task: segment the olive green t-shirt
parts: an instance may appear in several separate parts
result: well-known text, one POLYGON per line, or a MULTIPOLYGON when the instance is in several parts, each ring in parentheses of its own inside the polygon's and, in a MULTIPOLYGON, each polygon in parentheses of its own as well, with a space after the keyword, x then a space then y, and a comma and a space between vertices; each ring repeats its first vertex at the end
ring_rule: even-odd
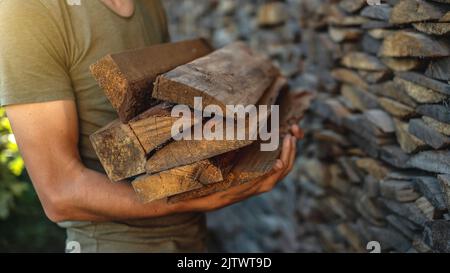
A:
MULTIPOLYGON (((169 39, 165 14, 161 2, 157 0, 135 0, 136 7, 133 15, 127 18, 119 16, 106 6, 99 0, 0 0, 0 105, 34 103, 58 100, 75 100, 78 112, 80 137, 79 148, 82 159, 86 166, 99 171, 103 171, 89 140, 89 135, 118 117, 89 71, 89 66, 105 55, 130 49, 134 49, 168 41, 169 39)), ((127 222, 127 225, 151 227, 171 226, 170 232, 164 236, 175 235, 177 231, 174 225, 183 225, 199 215, 183 214, 174 216, 138 221, 127 222)), ((79 223, 68 222, 63 225, 69 228, 75 226, 80 227, 79 223)))

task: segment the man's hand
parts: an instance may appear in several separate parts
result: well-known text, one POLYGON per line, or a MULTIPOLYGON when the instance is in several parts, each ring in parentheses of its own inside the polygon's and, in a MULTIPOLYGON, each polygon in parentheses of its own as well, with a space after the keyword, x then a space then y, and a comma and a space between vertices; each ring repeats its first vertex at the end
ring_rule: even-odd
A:
POLYGON ((76 107, 74 101, 56 101, 52 102, 7 106, 6 110, 27 168, 47 216, 54 222, 59 222, 68 220, 83 221, 109 221, 148 218, 168 215, 182 212, 197 211, 210 211, 233 204, 254 195, 269 191, 291 170, 295 159, 296 140, 302 136, 301 130, 296 126, 291 127, 291 133, 285 137, 280 159, 276 163, 271 173, 265 177, 206 197, 182 202, 175 204, 168 204, 163 200, 142 204, 138 199, 129 182, 112 183, 105 175, 87 168, 82 164, 78 150, 78 138, 79 134, 76 107))
POLYGON ((295 161, 296 153, 296 146, 297 140, 303 137, 303 132, 297 125, 291 126, 291 134, 286 135, 283 141, 283 145, 281 154, 270 173, 264 177, 255 180, 238 186, 232 187, 228 190, 212 194, 208 196, 182 202, 179 203, 180 210, 193 211, 210 211, 219 209, 241 201, 253 196, 271 191, 279 181, 283 179, 292 169, 295 161))

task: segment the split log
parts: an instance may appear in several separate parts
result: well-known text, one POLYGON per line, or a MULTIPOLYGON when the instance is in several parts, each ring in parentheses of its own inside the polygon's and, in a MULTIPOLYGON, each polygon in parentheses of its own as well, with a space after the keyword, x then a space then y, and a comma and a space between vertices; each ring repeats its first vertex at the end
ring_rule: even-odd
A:
POLYGON ((341 92, 344 98, 345 97, 350 102, 353 108, 362 111, 364 111, 368 109, 374 109, 379 108, 379 104, 376 96, 369 92, 360 89, 355 86, 344 84, 341 88, 341 92))
POLYGON ((381 181, 380 186, 380 191, 381 195, 385 198, 394 200, 400 202, 410 202, 414 201, 420 197, 420 194, 417 192, 415 184, 411 181, 405 180, 398 180, 389 179, 381 181))
POLYGON ((437 177, 440 182, 442 188, 445 194, 444 195, 447 205, 448 209, 450 209, 450 175, 438 175, 437 177))
POLYGON ((378 84, 371 85, 369 88, 369 92, 376 94, 377 96, 386 97, 397 101, 403 104, 413 108, 417 107, 417 103, 410 97, 406 94, 406 92, 397 86, 397 84, 392 81, 386 81, 386 82, 378 84))
MULTIPOLYGON (((175 122, 181 118, 177 117, 172 117, 171 114, 172 105, 168 103, 162 103, 151 108, 130 121, 129 124, 147 154, 148 154, 154 150, 159 148, 166 143, 172 138, 172 128, 175 122)), ((194 115, 191 120, 191 127, 202 120, 196 120, 194 115)))
POLYGON ((446 96, 440 93, 433 90, 403 79, 398 77, 394 77, 394 82, 408 94, 412 98, 419 103, 436 103, 440 102, 446 98, 446 96))
POLYGON ((344 0, 339 2, 339 7, 343 9, 345 11, 352 13, 356 12, 366 6, 367 2, 366 0, 344 0))
POLYGON ((395 145, 390 145, 386 146, 383 146, 380 150, 380 159, 395 167, 402 169, 405 169, 410 167, 407 163, 409 159, 409 155, 404 152, 403 151, 399 146, 395 145))
POLYGON ((438 179, 434 177, 428 176, 418 176, 413 179, 419 190, 432 204, 437 210, 444 211, 447 209, 447 206, 445 193, 438 179))
POLYGON ((415 58, 398 58, 388 57, 384 57, 380 59, 385 65, 394 71, 406 71, 415 69, 421 66, 421 61, 415 58))
POLYGON ((390 22, 394 24, 402 24, 440 19, 444 15, 444 11, 437 6, 431 3, 420 0, 403 0, 394 6, 390 15, 390 22))
POLYGON ((157 76, 170 70, 178 66, 189 62, 197 58, 204 56, 212 51, 210 46, 204 39, 197 39, 173 43, 159 44, 144 48, 108 55, 97 62, 90 67, 91 72, 99 84, 103 89, 106 95, 117 112, 121 121, 125 123, 157 103, 151 96, 153 84, 157 76))
POLYGON ((448 58, 444 58, 437 60, 435 60, 431 61, 425 73, 426 76, 432 78, 440 80, 449 81, 450 81, 450 72, 449 74, 450 68, 450 57, 446 57, 448 58))
POLYGON ((346 41, 354 41, 360 38, 362 34, 362 31, 358 28, 338 27, 329 26, 328 33, 333 42, 340 43, 346 41))
POLYGON ((448 106, 437 104, 427 104, 425 105, 421 105, 416 108, 417 112, 421 114, 422 115, 430 117, 438 121, 445 123, 450 124, 450 110, 448 106))
POLYGON ((426 116, 422 116, 422 120, 430 127, 444 135, 449 136, 450 136, 450 124, 441 122, 436 120, 433 118, 426 116))
MULTIPOLYGON (((205 140, 207 139, 199 140, 192 139, 188 141, 184 139, 167 144, 164 148, 156 152, 147 162, 146 169, 149 174, 158 172, 176 167, 185 165, 221 154, 247 146, 254 142, 250 136, 250 132, 255 132, 256 134, 257 128, 252 127, 259 124, 249 124, 249 120, 246 118, 246 135, 245 139, 241 140, 236 139, 232 140, 227 140, 224 134, 223 140, 205 140)), ((273 104, 278 96, 279 92, 286 86, 287 79, 283 77, 279 77, 266 92, 260 100, 259 105, 265 105, 269 106, 273 104)), ((264 123, 270 113, 260 113, 257 114, 264 123)), ((224 126, 225 121, 221 120, 214 125, 216 128, 224 126)))
POLYGON ((365 7, 361 12, 361 16, 367 17, 373 19, 385 21, 389 20, 392 9, 389 5, 385 4, 382 4, 378 5, 373 5, 365 7))
POLYGON ((420 150, 422 150, 427 146, 422 140, 418 138, 414 135, 409 132, 409 123, 403 122, 397 119, 395 119, 395 128, 397 140, 401 147, 404 152, 409 153, 414 153, 420 150))
POLYGON ((336 68, 331 71, 333 78, 334 78, 339 81, 349 84, 354 85, 364 90, 368 90, 368 83, 366 83, 364 79, 356 72, 352 70, 343 68, 336 68))
POLYGON ((395 75, 405 80, 410 81, 419 85, 429 88, 433 90, 441 93, 445 95, 450 95, 450 84, 447 84, 443 82, 436 80, 415 72, 396 72, 395 75))
POLYGON ((223 168, 226 166, 221 166, 211 158, 188 165, 151 175, 144 175, 137 178, 131 183, 140 200, 145 203, 165 198, 174 195, 201 188, 206 185, 223 181, 224 177, 223 168))
MULTIPOLYGON (((272 168, 275 161, 279 156, 280 149, 270 152, 261 152, 259 142, 256 142, 251 145, 242 149, 236 157, 238 160, 225 180, 221 182, 206 186, 200 189, 173 196, 169 198, 169 202, 175 203, 180 201, 202 197, 217 192, 225 190, 233 186, 253 180, 268 174, 272 168)), ((292 94, 286 92, 279 101, 280 109, 280 128, 279 132, 281 137, 288 132, 290 125, 298 123, 309 106, 313 98, 312 94, 307 92, 292 94)))
POLYGON ((280 73, 270 62, 260 55, 252 52, 244 43, 237 42, 227 46, 208 55, 176 68, 158 77, 153 90, 153 98, 180 104, 188 105, 194 108, 194 97, 202 97, 204 106, 213 104, 221 107, 224 113, 226 113, 226 105, 256 105, 258 101, 280 73))
POLYGON ((415 29, 421 32, 431 35, 437 35, 441 36, 446 35, 450 33, 450 23, 437 23, 428 22, 424 23, 414 23, 413 25, 415 29))
POLYGON ((436 173, 450 174, 450 151, 442 150, 440 151, 427 151, 421 152, 411 157, 408 163, 409 166, 414 167, 418 169, 436 173))
POLYGON ((412 108, 408 106, 391 99, 382 97, 379 97, 378 100, 381 107, 387 112, 396 117, 403 119, 411 117, 415 115, 416 114, 414 108, 412 108))
POLYGON ((392 57, 443 57, 450 56, 450 48, 446 42, 432 38, 426 35, 420 33, 408 31, 398 31, 391 35, 385 38, 380 49, 379 56, 392 57))
POLYGON ((349 68, 360 69, 364 70, 377 71, 386 70, 386 66, 376 57, 362 52, 352 52, 347 54, 343 57, 341 61, 342 65, 343 65, 349 68))
POLYGON ((141 174, 145 172, 146 154, 144 149, 128 124, 123 124, 118 120, 113 122, 91 135, 90 139, 95 151, 109 178, 114 182, 141 174))
POLYGON ((409 123, 409 132, 421 140, 435 149, 440 149, 446 147, 450 145, 450 138, 441 134, 425 124, 421 119, 411 119, 409 123))

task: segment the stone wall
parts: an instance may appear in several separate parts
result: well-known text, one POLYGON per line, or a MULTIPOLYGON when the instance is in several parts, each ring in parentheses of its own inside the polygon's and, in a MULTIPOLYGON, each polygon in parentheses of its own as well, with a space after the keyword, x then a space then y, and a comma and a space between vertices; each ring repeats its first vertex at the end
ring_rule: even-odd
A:
POLYGON ((424 1, 408 0, 400 1, 390 0, 380 5, 368 5, 365 0, 218 1, 166 0, 173 39, 177 40, 199 36, 208 37, 216 48, 238 39, 246 41, 255 49, 269 55, 289 79, 292 89, 308 89, 317 92, 317 97, 309 114, 302 124, 308 134, 299 149, 299 156, 294 172, 272 192, 208 215, 213 250, 232 252, 250 251, 309 252, 365 252, 368 241, 379 241, 383 251, 408 252, 450 251, 450 218, 448 212, 450 197, 450 152, 447 148, 450 143, 450 84, 450 44, 448 36, 450 32, 450 0, 424 1))

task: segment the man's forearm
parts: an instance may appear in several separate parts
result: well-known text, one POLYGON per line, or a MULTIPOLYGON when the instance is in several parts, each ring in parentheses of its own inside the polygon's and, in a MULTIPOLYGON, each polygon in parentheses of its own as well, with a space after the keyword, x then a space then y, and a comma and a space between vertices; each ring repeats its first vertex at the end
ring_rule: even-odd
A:
POLYGON ((72 175, 68 176, 73 178, 73 181, 66 181, 59 191, 62 195, 60 207, 56 212, 52 220, 56 222, 69 220, 88 221, 104 221, 134 219, 155 217, 167 215, 181 211, 180 205, 172 205, 168 204, 164 201, 158 201, 146 204, 142 204, 137 198, 132 186, 126 182, 122 182, 112 183, 105 175, 87 168, 80 164, 72 169, 72 175))

